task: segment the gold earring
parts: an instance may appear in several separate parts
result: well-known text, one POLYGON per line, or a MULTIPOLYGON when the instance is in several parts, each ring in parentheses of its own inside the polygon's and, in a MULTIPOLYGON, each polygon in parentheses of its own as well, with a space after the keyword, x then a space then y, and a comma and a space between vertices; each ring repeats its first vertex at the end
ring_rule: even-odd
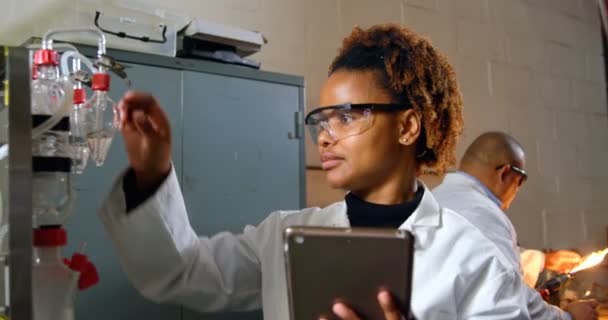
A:
POLYGON ((404 143, 407 143, 408 141, 408 139, 407 138, 403 138, 400 140, 404 143))

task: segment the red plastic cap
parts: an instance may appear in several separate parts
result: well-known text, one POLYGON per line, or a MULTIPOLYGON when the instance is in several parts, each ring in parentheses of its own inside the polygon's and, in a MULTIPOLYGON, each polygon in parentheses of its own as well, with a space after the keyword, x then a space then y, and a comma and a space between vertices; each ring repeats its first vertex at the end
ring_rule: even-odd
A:
POLYGON ((101 91, 109 91, 110 85, 110 78, 109 74, 105 73, 97 73, 92 76, 92 90, 101 91))
POLYGON ((86 99, 86 93, 85 89, 81 88, 76 88, 75 90, 74 88, 73 104, 81 104, 85 103, 86 99))
POLYGON ((48 247, 65 246, 67 243, 67 233, 65 229, 61 228, 39 228, 33 230, 33 245, 37 247, 48 247))
POLYGON ((69 259, 64 259, 64 263, 72 270, 80 273, 78 285, 80 290, 85 290, 99 282, 99 276, 96 268, 94 264, 89 261, 87 256, 79 253, 74 253, 71 260, 69 259))
POLYGON ((57 53, 53 50, 47 49, 41 49, 43 50, 39 50, 34 53, 34 64, 37 65, 54 65, 54 66, 58 65, 58 57, 57 53))

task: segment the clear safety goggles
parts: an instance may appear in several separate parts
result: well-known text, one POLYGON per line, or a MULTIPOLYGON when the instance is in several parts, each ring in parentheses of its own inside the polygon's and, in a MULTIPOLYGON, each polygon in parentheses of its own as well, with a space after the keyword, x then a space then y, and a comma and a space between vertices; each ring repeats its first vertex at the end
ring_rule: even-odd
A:
POLYGON ((374 122, 374 111, 391 112, 410 109, 412 107, 407 104, 373 104, 369 103, 361 104, 352 104, 348 103, 344 104, 317 108, 309 113, 305 119, 305 124, 308 128, 314 143, 317 144, 319 135, 324 131, 335 141, 361 134, 372 126, 374 122))

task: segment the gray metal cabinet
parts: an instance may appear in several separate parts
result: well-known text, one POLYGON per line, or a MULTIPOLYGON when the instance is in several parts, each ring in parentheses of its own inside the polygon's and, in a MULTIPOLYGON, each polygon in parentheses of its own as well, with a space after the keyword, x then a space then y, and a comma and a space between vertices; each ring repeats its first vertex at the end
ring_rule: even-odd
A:
MULTIPOLYGON (((123 52, 110 52, 114 57, 130 65, 128 72, 135 90, 153 92, 171 119, 173 138, 173 156, 193 228, 201 235, 212 235, 219 231, 240 232, 246 224, 258 224, 273 210, 302 208, 305 203, 304 147, 302 138, 303 84, 302 78, 201 61, 174 59, 123 52)), ((127 161, 121 138, 116 137, 106 164, 100 168, 90 167, 76 182, 78 197, 75 214, 68 225, 69 245, 64 251, 66 255, 78 249, 82 242, 87 242, 86 252, 99 268, 101 281, 99 285, 77 296, 77 319, 97 320, 116 319, 191 319, 209 320, 262 319, 261 312, 202 315, 177 306, 159 305, 147 301, 136 292, 128 281, 118 262, 114 251, 96 212, 99 205, 117 174, 126 167, 127 161)), ((113 78, 112 96, 117 99, 127 89, 121 80, 113 78)))
POLYGON ((292 102, 298 101, 298 88, 279 84, 190 72, 184 74, 184 103, 183 144, 188 148, 183 159, 183 189, 192 224, 199 233, 210 234, 225 230, 240 232, 245 224, 257 224, 273 210, 300 208, 300 193, 294 187, 300 184, 299 167, 300 163, 299 140, 287 137, 294 131, 294 114, 298 112, 298 105, 292 102))
MULTIPOLYGON (((89 163, 87 169, 82 176, 76 176, 77 201, 75 211, 67 226, 69 245, 64 252, 66 256, 78 250, 82 243, 86 242, 86 253, 97 266, 100 276, 100 284, 78 294, 76 305, 76 319, 98 320, 107 319, 179 319, 181 312, 179 307, 154 304, 141 297, 128 281, 118 262, 116 254, 104 228, 97 216, 97 210, 117 175, 128 166, 121 135, 117 134, 112 144, 110 152, 104 166, 97 168, 93 163, 89 163)), ((155 67, 134 65, 129 68, 129 74, 135 87, 142 90, 162 93, 156 96, 165 109, 172 123, 172 133, 176 136, 181 135, 181 71, 155 67)), ((111 97, 118 100, 127 89, 122 80, 113 77, 111 83, 111 97)), ((178 138, 173 147, 173 155, 176 159, 176 168, 181 170, 181 142, 178 138)))
MULTIPOLYGON (((238 232, 247 224, 259 224, 273 209, 298 209, 302 204, 300 190, 296 187, 301 185, 300 167, 302 163, 301 140, 295 139, 297 124, 295 118, 299 110, 300 88, 276 83, 235 78, 227 76, 184 72, 184 102, 183 143, 186 147, 183 159, 183 175, 182 184, 191 223, 200 234, 210 235, 223 230, 238 232)), ((198 315, 187 310, 183 319, 260 319, 259 314, 234 314, 220 318, 198 315)))

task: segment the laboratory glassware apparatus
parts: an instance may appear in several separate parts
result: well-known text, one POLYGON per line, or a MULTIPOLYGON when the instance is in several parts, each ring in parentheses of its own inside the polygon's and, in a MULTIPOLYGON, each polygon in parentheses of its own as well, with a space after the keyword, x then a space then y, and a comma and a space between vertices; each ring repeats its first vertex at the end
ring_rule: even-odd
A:
POLYGON ((95 267, 84 254, 84 245, 68 259, 62 259, 61 248, 67 244, 67 233, 63 226, 72 213, 75 197, 70 176, 84 172, 90 158, 98 166, 102 166, 118 126, 119 116, 114 101, 109 97, 110 79, 108 72, 116 63, 106 56, 105 37, 101 31, 91 28, 49 30, 44 36, 40 48, 36 50, 21 48, 3 48, 4 56, 0 62, 3 78, 2 87, 3 105, 10 106, 0 110, 8 114, 6 125, 0 127, 7 130, 5 141, 0 142, 8 148, 6 175, 0 174, 5 201, 4 207, 9 214, 8 224, 3 222, 9 229, 8 268, 5 284, 5 308, 0 311, 12 319, 59 320, 74 320, 74 302, 77 291, 87 289, 100 281, 95 267), (70 45, 52 43, 55 36, 74 32, 91 34, 98 39, 97 58, 92 62, 70 45), (90 86, 93 93, 87 101, 83 84, 90 86), (80 67, 86 65, 90 74, 80 67))

